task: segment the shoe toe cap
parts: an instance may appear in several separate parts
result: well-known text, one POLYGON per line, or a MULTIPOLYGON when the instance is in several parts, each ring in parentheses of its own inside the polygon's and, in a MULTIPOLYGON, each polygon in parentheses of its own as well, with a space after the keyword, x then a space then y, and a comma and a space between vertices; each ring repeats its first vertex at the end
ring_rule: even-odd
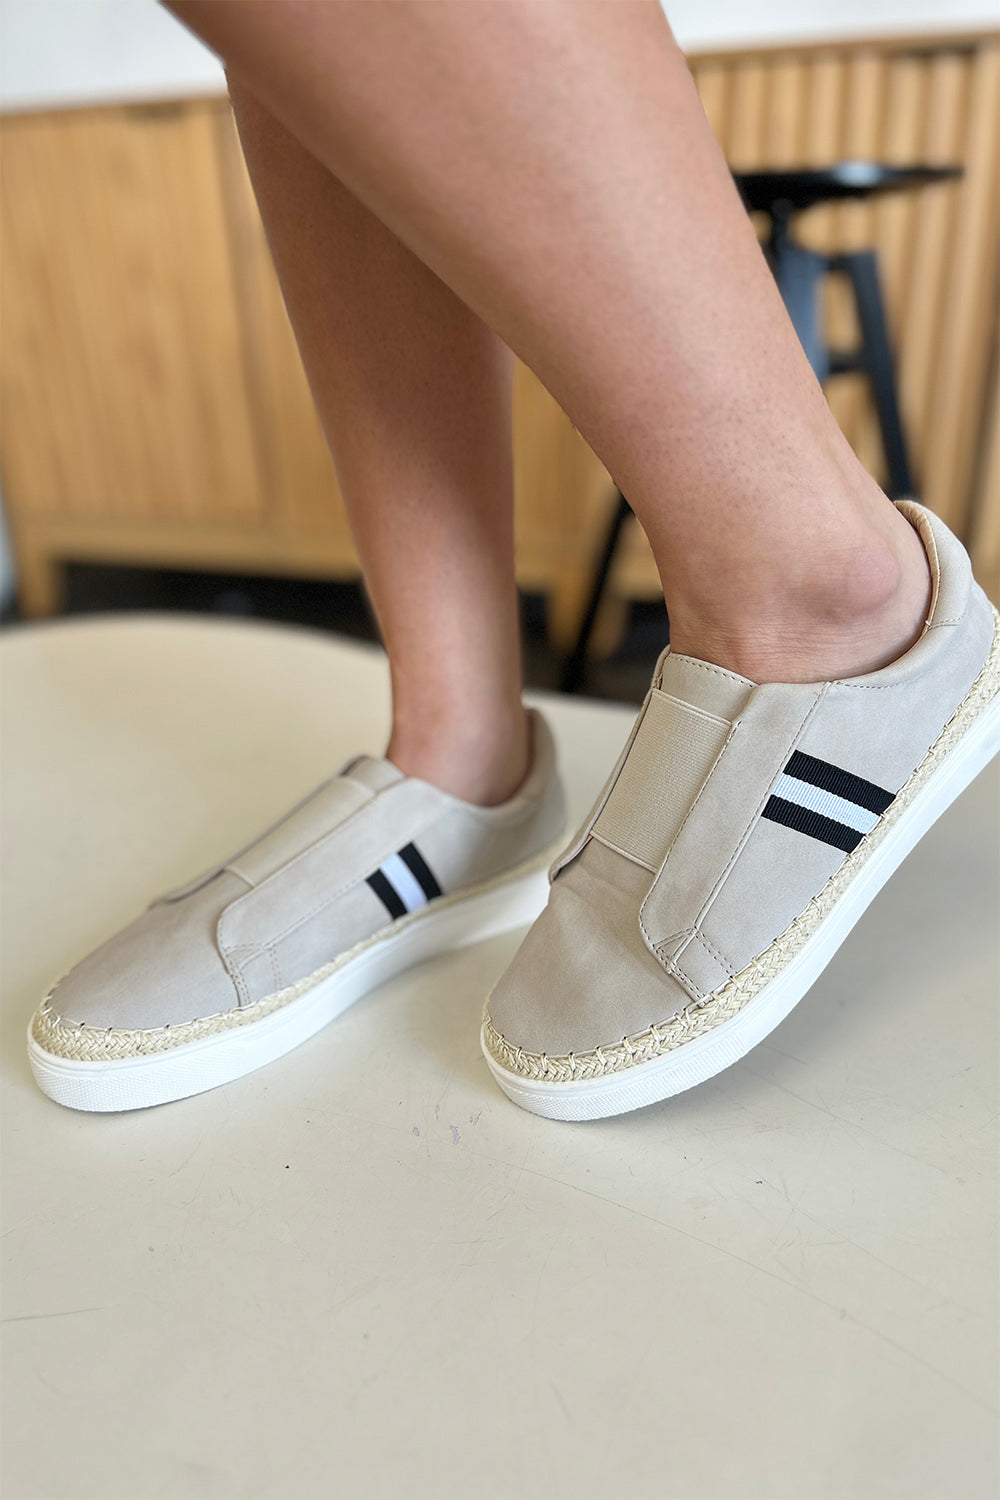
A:
POLYGON ((560 875, 549 891, 549 901, 491 995, 487 1005, 487 1037, 492 1029, 511 1049, 549 1058, 591 1051, 617 1044, 671 1018, 689 1002, 689 996, 646 948, 638 922, 639 905, 652 877, 641 867, 628 864, 597 845, 560 875))
POLYGON ((218 951, 214 932, 219 912, 234 892, 221 890, 221 883, 233 882, 237 894, 246 887, 233 876, 220 877, 220 888, 176 902, 157 902, 77 964, 54 987, 37 1014, 34 1029, 36 1039, 49 1050, 64 1051, 60 1044, 83 1027, 113 1032, 147 1032, 180 1025, 229 1010, 238 1004, 239 995, 218 951))

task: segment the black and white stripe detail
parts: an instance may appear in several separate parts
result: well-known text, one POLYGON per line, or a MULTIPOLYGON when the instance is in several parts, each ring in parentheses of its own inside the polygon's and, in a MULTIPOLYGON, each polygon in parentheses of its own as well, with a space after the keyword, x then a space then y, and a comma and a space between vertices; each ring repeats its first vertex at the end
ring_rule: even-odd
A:
POLYGON ((871 830, 896 795, 863 778, 819 758, 795 750, 775 784, 762 816, 848 852, 852 851, 871 830))
POLYGON ((387 858, 367 879, 367 883, 379 898, 394 920, 425 905, 431 900, 441 895, 442 891, 433 873, 412 841, 387 858))

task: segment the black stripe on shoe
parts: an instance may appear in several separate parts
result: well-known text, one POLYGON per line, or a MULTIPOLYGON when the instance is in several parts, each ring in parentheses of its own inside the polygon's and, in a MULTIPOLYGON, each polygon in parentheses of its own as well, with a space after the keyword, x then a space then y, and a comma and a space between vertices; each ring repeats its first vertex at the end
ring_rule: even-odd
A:
POLYGON ((786 774, 839 796, 880 816, 894 799, 895 794, 867 780, 831 763, 799 751, 794 751, 784 769, 786 774))
POLYGON ((428 900, 432 900, 443 893, 432 871, 414 844, 410 842, 398 851, 400 857, 409 869, 418 882, 428 900))
POLYGON ((386 908, 392 918, 396 919, 418 909, 442 894, 440 885, 424 858, 414 844, 410 842, 384 859, 378 869, 367 877, 367 882, 386 908))
POLYGON ((852 851, 865 835, 860 831, 780 797, 771 796, 763 810, 762 816, 848 852, 852 851))
POLYGON ((391 918, 396 919, 406 914, 407 908, 394 887, 380 868, 367 877, 367 883, 383 903, 391 918))
POLYGON ((852 851, 875 826, 882 814, 894 799, 895 794, 837 765, 796 750, 791 755, 775 784, 761 816, 848 852, 852 851))

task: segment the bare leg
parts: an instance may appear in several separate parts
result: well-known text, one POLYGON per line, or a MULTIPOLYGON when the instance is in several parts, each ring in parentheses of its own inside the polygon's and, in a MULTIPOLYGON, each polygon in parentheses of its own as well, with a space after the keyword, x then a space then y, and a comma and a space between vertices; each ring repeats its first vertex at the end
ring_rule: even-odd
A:
POLYGON ((871 670, 901 654, 919 632, 930 595, 926 562, 919 539, 850 453, 800 350, 657 0, 509 0, 496 4, 454 4, 431 0, 340 0, 335 5, 299 0, 172 0, 170 8, 216 50, 288 127, 541 376, 629 496, 651 541, 671 613, 675 646, 763 680, 809 680, 871 670))
POLYGON ((492 803, 513 792, 527 769, 527 731, 521 696, 519 623, 513 560, 510 408, 513 357, 502 341, 275 119, 248 88, 229 78, 230 93, 245 156, 283 292, 320 417, 332 450, 364 573, 390 660, 395 721, 387 755, 407 773, 423 777, 468 800, 492 803))

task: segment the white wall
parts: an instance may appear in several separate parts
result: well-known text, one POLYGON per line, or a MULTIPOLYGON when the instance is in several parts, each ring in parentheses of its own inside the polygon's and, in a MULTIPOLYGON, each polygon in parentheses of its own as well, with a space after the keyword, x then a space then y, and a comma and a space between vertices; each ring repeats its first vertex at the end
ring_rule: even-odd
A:
POLYGON ((0 109, 17 109, 222 92, 226 86, 219 60, 170 12, 154 0, 0 0, 0 109))
POLYGON ((740 0, 664 0, 664 6, 680 45, 689 51, 735 48, 748 43, 761 44, 913 34, 993 29, 1000 26, 1000 0, 879 0, 740 0))
MULTIPOLYGON (((225 90, 220 61, 157 0, 0 0, 0 109, 21 109, 106 100, 166 97, 225 90)), ((679 42, 688 50, 733 47, 750 42, 770 42, 986 28, 1000 26, 1000 0, 807 0, 665 0, 665 7, 679 42)))

